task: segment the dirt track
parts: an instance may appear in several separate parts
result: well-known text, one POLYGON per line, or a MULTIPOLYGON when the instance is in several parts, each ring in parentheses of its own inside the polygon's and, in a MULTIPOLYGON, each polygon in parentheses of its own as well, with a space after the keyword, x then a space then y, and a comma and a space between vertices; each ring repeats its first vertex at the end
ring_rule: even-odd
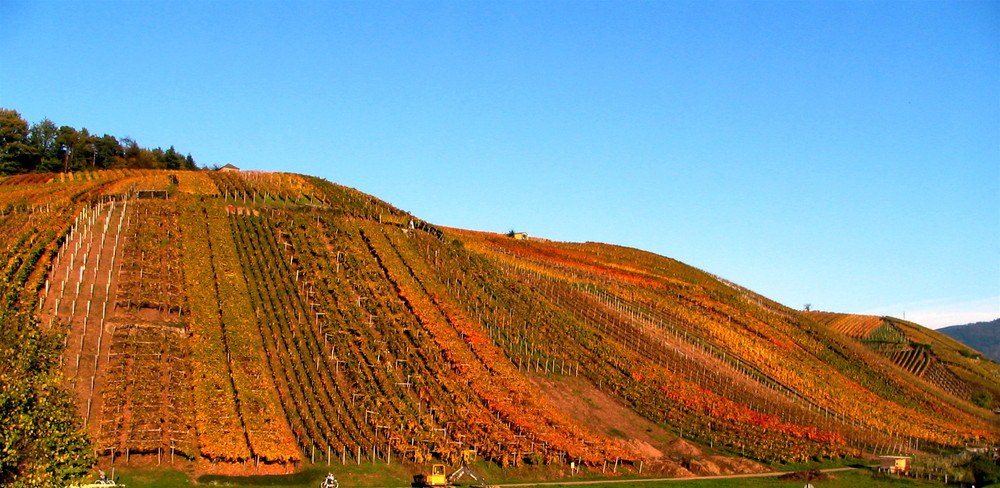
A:
MULTIPOLYGON (((609 480, 593 480, 542 482, 528 483, 500 484, 491 484, 491 486, 501 488, 527 487, 534 486, 590 485, 607 485, 625 483, 666 482, 679 482, 699 480, 725 479, 740 478, 763 477, 778 477, 792 472, 770 472, 764 473, 742 474, 672 478, 625 479, 609 480)), ((845 471, 856 469, 851 467, 844 467, 819 470, 824 473, 829 473, 845 471)))

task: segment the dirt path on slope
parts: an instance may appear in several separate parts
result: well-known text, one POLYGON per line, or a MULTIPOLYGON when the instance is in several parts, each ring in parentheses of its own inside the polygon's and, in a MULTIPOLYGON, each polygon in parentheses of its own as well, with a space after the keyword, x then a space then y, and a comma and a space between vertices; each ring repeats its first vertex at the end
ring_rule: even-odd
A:
POLYGON ((586 378, 574 376, 546 376, 528 375, 530 379, 549 402, 575 420, 593 431, 617 441, 624 448, 632 452, 638 458, 646 461, 649 474, 672 477, 683 477, 764 472, 765 468, 756 462, 743 458, 718 455, 705 447, 681 438, 636 413, 616 398, 598 388, 586 378))
POLYGON ((535 375, 527 375, 537 388, 552 404, 578 422, 596 432, 617 440, 627 449, 641 457, 649 459, 661 458, 670 454, 702 454, 699 452, 684 452, 678 453, 670 447, 671 442, 679 440, 676 436, 637 414, 614 398, 597 388, 585 378, 574 376, 547 377, 535 375))
POLYGON ((116 287, 117 275, 115 271, 120 250, 116 244, 119 236, 119 220, 124 210, 122 204, 105 204, 100 206, 87 208, 90 217, 75 224, 73 237, 60 248, 59 256, 50 276, 43 307, 39 315, 44 324, 53 325, 56 318, 67 331, 62 359, 65 383, 75 394, 81 416, 90 435, 98 433, 102 400, 101 391, 103 387, 113 328, 106 320, 114 311, 113 297, 116 287))
MULTIPOLYGON (((491 484, 490 486, 498 488, 514 488, 519 487, 542 486, 585 485, 604 485, 628 483, 667 482, 679 482, 701 480, 746 478, 773 477, 781 476, 792 472, 784 471, 786 472, 771 472, 740 474, 705 476, 697 476, 678 478, 654 478, 632 479, 600 480, 564 481, 548 482, 524 483, 500 484, 491 484)), ((844 467, 819 470, 823 473, 830 473, 847 471, 857 469, 852 467, 844 467)))

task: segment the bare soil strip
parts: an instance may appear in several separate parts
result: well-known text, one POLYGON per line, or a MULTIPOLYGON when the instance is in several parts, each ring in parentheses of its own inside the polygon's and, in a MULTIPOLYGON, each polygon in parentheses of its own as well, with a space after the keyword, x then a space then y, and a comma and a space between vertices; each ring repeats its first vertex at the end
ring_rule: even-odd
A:
MULTIPOLYGON (((500 488, 507 488, 537 486, 585 485, 605 485, 627 483, 662 482, 678 482, 700 480, 727 479, 742 478, 775 477, 792 473, 788 471, 783 472, 773 472, 742 474, 707 476, 700 476, 677 478, 620 479, 590 480, 522 483, 508 484, 494 484, 490 486, 500 488)), ((819 470, 823 473, 829 473, 847 471, 857 469, 852 467, 843 467, 819 470)))

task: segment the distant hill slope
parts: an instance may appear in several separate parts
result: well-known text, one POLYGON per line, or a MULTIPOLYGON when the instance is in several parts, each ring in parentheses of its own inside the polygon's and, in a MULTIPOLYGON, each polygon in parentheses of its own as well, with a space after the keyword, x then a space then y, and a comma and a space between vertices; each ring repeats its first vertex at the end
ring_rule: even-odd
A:
POLYGON ((955 339, 980 352, 994 361, 1000 362, 1000 318, 993 321, 951 326, 938 329, 938 331, 955 339))
MULTIPOLYGON (((658 466, 662 472, 690 473, 708 469, 679 461, 694 453, 783 462, 869 453, 899 453, 1000 441, 996 415, 971 399, 1000 396, 1000 365, 961 354, 965 347, 944 335, 897 319, 795 311, 727 281, 667 257, 607 244, 517 240, 500 234, 437 227, 369 195, 317 178, 285 173, 115 170, 67 174, 30 174, 0 179, 0 312, 37 318, 18 327, 65 335, 59 368, 74 397, 81 421, 102 459, 142 456, 195 463, 202 472, 284 472, 308 462, 458 462, 473 458, 505 465, 571 462, 600 469, 658 466), (598 412, 619 412, 611 423, 598 412)), ((717 459, 711 471, 754 470, 754 465, 717 459)))

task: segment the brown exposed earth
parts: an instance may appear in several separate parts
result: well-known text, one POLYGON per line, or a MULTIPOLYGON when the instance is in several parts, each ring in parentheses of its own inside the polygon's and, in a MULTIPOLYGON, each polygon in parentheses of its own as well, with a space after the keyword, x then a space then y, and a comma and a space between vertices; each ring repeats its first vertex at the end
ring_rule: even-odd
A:
POLYGON ((745 458, 723 456, 699 445, 681 438, 636 413, 583 377, 575 376, 549 377, 529 374, 530 379, 549 402, 585 427, 615 440, 643 460, 645 473, 674 477, 709 476, 726 474, 759 473, 767 470, 760 464, 745 458))

